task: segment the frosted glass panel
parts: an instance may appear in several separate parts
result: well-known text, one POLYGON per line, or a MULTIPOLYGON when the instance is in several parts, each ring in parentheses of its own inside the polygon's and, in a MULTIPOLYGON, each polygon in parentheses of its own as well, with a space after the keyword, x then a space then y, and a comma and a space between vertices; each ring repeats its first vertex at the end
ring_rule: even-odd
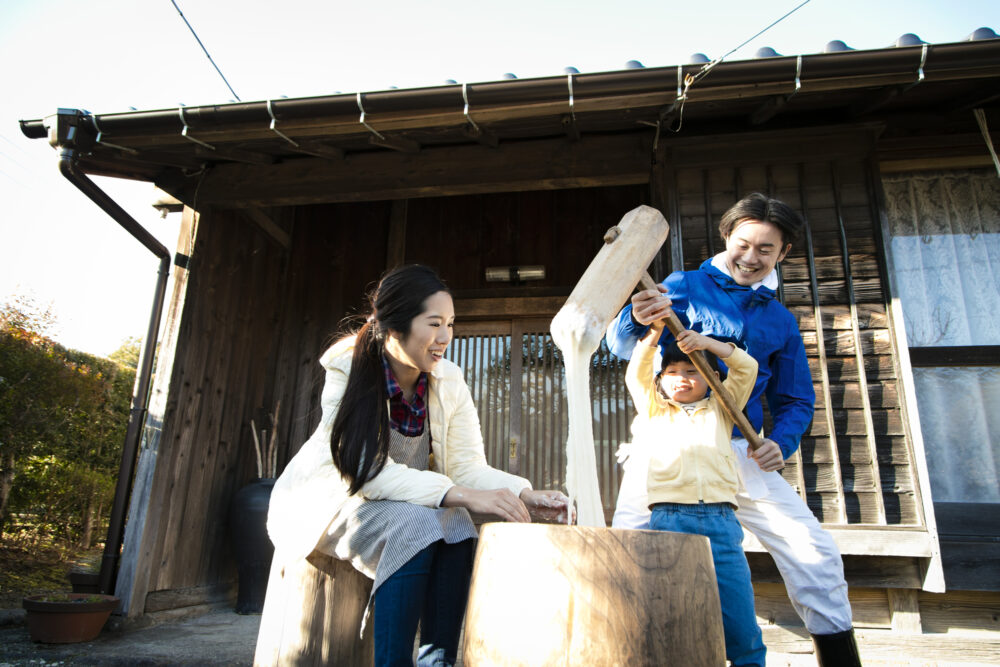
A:
POLYGON ((948 368, 915 368, 914 372, 921 425, 934 501, 1000 502, 1000 480, 997 463, 1000 450, 1000 367, 979 368, 952 367, 948 368))

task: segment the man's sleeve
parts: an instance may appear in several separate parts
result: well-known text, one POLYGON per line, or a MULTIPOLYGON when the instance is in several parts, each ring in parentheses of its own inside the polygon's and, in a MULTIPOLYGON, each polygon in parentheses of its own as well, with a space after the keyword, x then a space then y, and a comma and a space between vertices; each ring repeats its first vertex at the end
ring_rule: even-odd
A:
POLYGON ((801 438, 808 428, 813 418, 815 399, 815 393, 801 334, 795 325, 788 335, 784 346, 771 360, 772 375, 766 389, 766 396, 773 421, 772 432, 766 436, 778 444, 785 458, 791 456, 799 446, 801 438))

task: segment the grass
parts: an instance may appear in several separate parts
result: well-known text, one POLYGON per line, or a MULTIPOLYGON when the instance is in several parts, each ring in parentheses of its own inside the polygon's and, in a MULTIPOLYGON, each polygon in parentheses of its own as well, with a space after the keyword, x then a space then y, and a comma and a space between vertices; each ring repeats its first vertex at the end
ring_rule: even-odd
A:
POLYGON ((71 570, 97 571, 104 546, 100 543, 84 551, 77 545, 64 542, 25 527, 19 527, 11 531, 5 531, 0 537, 0 609, 20 608, 22 599, 25 595, 67 593, 72 591, 68 576, 71 570))

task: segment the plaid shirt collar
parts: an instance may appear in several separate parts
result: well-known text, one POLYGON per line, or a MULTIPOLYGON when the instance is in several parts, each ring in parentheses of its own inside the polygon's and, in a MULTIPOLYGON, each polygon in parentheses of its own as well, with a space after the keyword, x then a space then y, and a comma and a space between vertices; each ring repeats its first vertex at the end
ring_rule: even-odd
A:
POLYGON ((411 401, 407 402, 387 360, 383 354, 382 360, 389 399, 390 415, 390 427, 406 436, 414 436, 422 434, 427 411, 425 398, 427 391, 428 382, 426 373, 421 373, 417 382, 415 393, 411 401))

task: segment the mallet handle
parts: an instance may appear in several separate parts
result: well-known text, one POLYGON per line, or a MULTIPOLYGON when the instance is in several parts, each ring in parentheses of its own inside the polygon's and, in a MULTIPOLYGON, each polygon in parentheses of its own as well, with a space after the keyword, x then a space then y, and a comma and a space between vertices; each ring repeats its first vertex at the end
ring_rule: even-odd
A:
MULTIPOLYGON (((763 443, 760 437, 744 414, 739 408, 721 381, 711 368, 701 350, 696 350, 688 355, 693 364, 719 399, 725 411, 746 439, 753 450, 757 450, 763 443)), ((672 309, 664 319, 666 327, 675 337, 684 331, 684 327, 672 309)), ((656 283, 645 271, 640 280, 640 286, 644 289, 657 291, 656 283)))

